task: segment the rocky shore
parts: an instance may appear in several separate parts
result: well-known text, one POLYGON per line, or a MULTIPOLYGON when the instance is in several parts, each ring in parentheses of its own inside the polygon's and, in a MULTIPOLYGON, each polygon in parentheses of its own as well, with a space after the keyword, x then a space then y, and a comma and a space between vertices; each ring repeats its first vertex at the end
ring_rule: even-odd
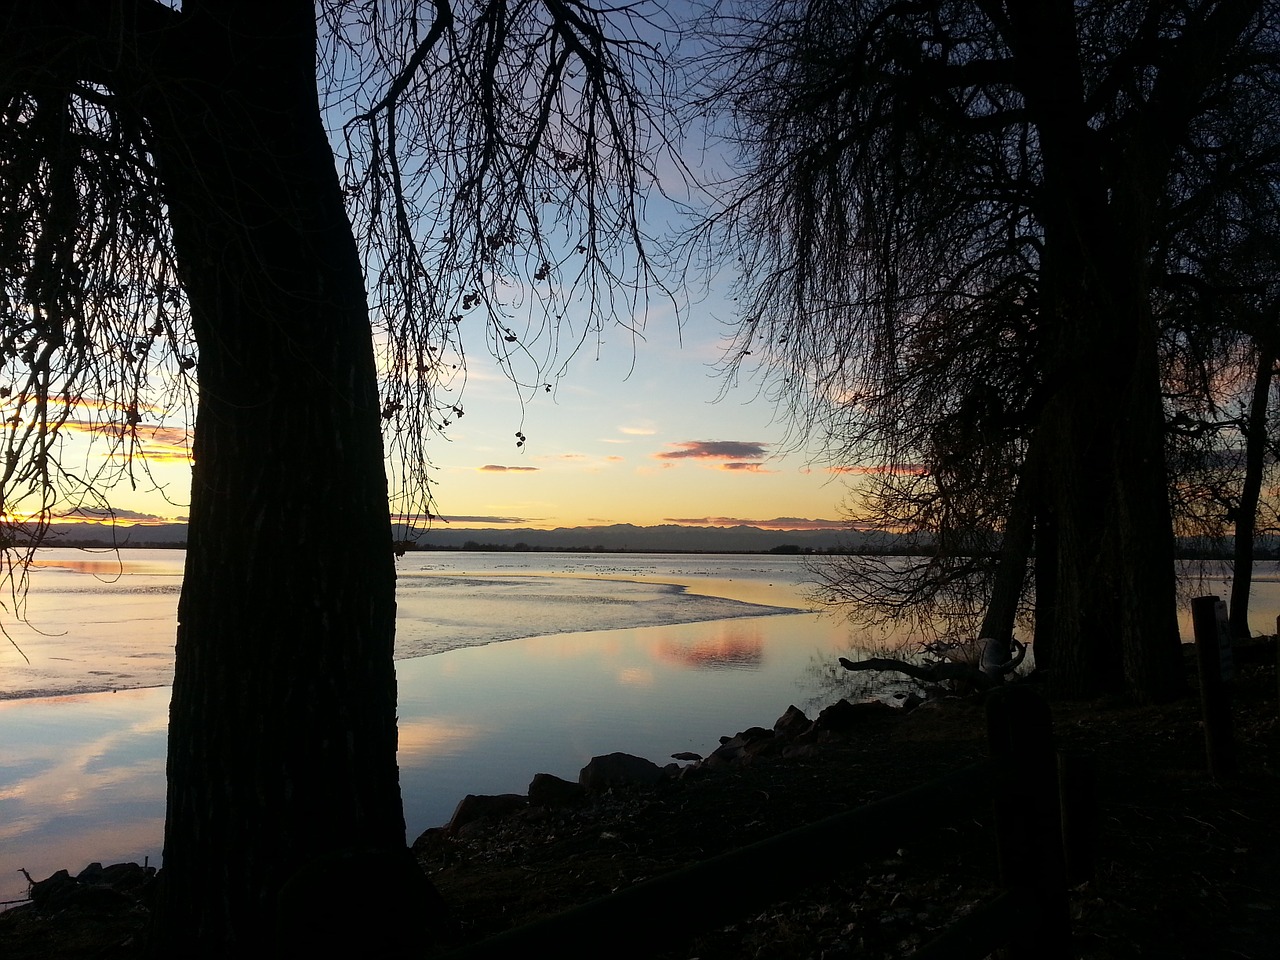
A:
MULTIPOLYGON (((575 783, 544 775, 533 776, 527 795, 463 799, 449 824, 424 832, 412 849, 451 910, 455 942, 474 942, 717 854, 891 795, 982 757, 986 748, 981 699, 949 698, 906 710, 876 705, 839 704, 812 720, 789 709, 772 725, 730 735, 708 758, 681 757, 664 764, 618 755, 592 760, 575 783)), ((1061 749, 1095 758, 1097 830, 1093 874, 1071 890, 1074 955, 1081 958, 1275 958, 1280 931, 1280 718, 1273 646, 1237 671, 1233 709, 1241 772, 1229 782, 1215 782, 1204 773, 1204 741, 1195 691, 1178 702, 1153 708, 1106 702, 1054 706, 1055 737, 1061 749)), ((849 864, 847 872, 815 883, 801 874, 787 878, 793 892, 764 909, 752 909, 731 924, 719 924, 694 941, 672 940, 659 956, 674 958, 881 958, 905 956, 1000 889, 987 811, 939 810, 887 857, 849 864)), ((140 957, 147 886, 79 896, 67 875, 58 896, 0 915, 0 957, 140 957)))

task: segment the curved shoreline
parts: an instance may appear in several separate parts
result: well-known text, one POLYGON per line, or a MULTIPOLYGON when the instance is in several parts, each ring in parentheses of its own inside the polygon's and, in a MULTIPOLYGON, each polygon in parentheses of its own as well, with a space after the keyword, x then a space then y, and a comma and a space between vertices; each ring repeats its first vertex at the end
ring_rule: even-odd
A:
MULTIPOLYGON (((394 660, 401 661, 518 640, 552 636, 639 629, 755 618, 809 614, 813 610, 746 601, 704 589, 710 585, 692 578, 604 577, 570 573, 483 573, 431 571, 400 578, 404 583, 420 580, 537 583, 570 580, 596 585, 604 583, 670 589, 665 595, 618 599, 607 595, 561 598, 546 596, 528 598, 531 603, 574 605, 578 614, 593 603, 609 609, 610 615, 588 620, 522 628, 521 622, 496 616, 491 621, 506 624, 507 629, 495 629, 489 621, 466 623, 438 622, 404 612, 407 598, 396 595, 402 614, 398 617, 394 660)), ((0 703, 109 693, 170 686, 173 668, 171 632, 166 631, 163 637, 139 650, 93 663, 97 666, 112 666, 116 669, 89 671, 104 677, 100 683, 72 672, 43 684, 0 690, 0 703), (138 659, 164 660, 138 671, 138 659)), ((68 658, 45 656, 44 669, 49 669, 49 661, 68 658)))

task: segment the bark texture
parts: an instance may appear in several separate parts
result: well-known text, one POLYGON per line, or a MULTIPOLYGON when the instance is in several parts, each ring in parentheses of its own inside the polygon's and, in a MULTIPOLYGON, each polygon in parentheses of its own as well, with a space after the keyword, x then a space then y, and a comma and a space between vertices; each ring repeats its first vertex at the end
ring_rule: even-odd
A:
POLYGON ((245 956, 271 953, 278 891, 316 855, 337 850, 402 851, 404 827, 396 764, 396 694, 393 662, 394 572, 376 378, 362 274, 320 115, 315 88, 314 9, 307 2, 255 5, 236 17, 235 4, 199 6, 163 43, 163 73, 175 77, 146 102, 199 348, 199 393, 187 562, 180 606, 169 742, 166 832, 156 952, 167 955, 245 956))

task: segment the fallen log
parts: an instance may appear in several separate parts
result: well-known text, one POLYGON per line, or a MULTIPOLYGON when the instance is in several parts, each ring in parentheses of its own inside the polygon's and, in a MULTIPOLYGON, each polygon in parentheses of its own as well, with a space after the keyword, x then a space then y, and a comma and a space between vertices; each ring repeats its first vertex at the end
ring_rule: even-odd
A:
POLYGON ((1016 640, 1011 641, 1017 652, 1014 657, 1006 660, 999 656, 1000 642, 992 639, 984 639, 981 657, 975 662, 963 660, 946 660, 915 663, 894 658, 875 657, 859 661, 852 661, 843 657, 838 659, 842 667, 851 671, 875 671, 898 672, 923 683, 968 682, 980 688, 988 688, 1003 682, 1004 677, 1015 669, 1025 657, 1026 645, 1016 640))

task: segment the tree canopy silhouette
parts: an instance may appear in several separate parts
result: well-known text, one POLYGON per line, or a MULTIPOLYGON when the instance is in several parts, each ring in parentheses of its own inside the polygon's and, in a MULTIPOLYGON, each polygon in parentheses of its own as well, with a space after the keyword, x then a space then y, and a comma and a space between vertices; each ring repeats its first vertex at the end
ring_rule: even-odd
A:
POLYGON ((463 337, 486 339, 522 390, 555 376, 557 351, 572 349, 613 317, 631 325, 653 283, 641 222, 664 86, 661 8, 579 2, 324 2, 8 0, 1 5, 0 249, 4 521, 17 536, 37 535, 55 512, 101 498, 116 470, 128 475, 141 428, 195 396, 190 516, 170 719, 165 843, 155 951, 187 956, 277 955, 271 936, 278 893, 316 857, 341 851, 371 863, 406 854, 396 763, 394 580, 389 491, 403 512, 429 508, 423 437, 462 415, 463 337), (60 458, 62 435, 69 425, 86 425, 120 455, 107 470, 75 470, 60 458), (396 465, 390 492, 384 467, 384 427, 396 465))
MULTIPOLYGON (((928 598, 983 617, 983 634, 1008 639, 1022 596, 1035 597, 1035 660, 1063 694, 1129 691, 1143 700, 1172 697, 1181 684, 1161 373, 1161 298, 1178 232, 1187 237, 1193 214, 1256 190, 1274 193, 1276 7, 1264 0, 915 3, 776 0, 720 5, 711 21, 722 37, 721 56, 707 71, 703 103, 721 111, 744 166, 704 233, 716 255, 740 260, 742 319, 727 364, 731 375, 762 358, 780 400, 806 429, 827 438, 837 462, 869 465, 855 516, 877 526, 927 532, 935 555, 896 582, 894 601, 907 607, 928 598)), ((866 591, 837 574, 831 585, 866 601, 866 591)), ((1237 203, 1232 208, 1248 219, 1268 215, 1237 203)))

